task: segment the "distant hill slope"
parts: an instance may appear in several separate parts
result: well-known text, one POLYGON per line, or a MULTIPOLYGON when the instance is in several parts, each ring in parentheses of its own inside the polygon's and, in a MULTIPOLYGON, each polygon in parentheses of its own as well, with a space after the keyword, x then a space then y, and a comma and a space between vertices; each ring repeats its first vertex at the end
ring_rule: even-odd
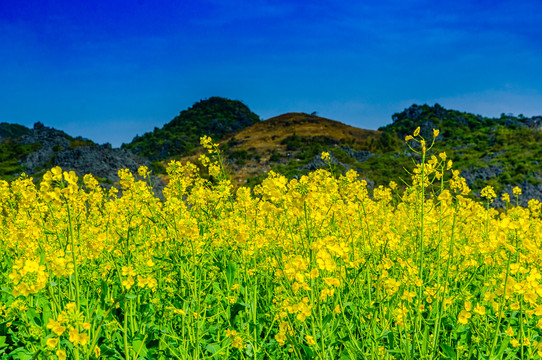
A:
POLYGON ((454 145, 488 137, 493 130, 501 129, 518 130, 516 129, 542 130, 542 116, 537 116, 529 118, 523 116, 515 117, 511 115, 502 114, 500 118, 491 118, 455 110, 448 110, 437 104, 430 106, 426 104, 424 105, 413 105, 401 112, 393 114, 392 119, 392 123, 378 129, 385 132, 395 132, 398 136, 402 138, 412 132, 412 127, 421 126, 421 134, 428 138, 431 137, 432 129, 439 129, 441 141, 445 139, 448 145, 454 145))
MULTIPOLYGON (((225 160, 228 164, 233 178, 236 184, 254 185, 261 181, 269 170, 274 170, 290 177, 298 176, 325 165, 319 158, 322 151, 332 150, 338 157, 353 165, 358 160, 363 161, 376 153, 380 154, 400 149, 401 141, 389 135, 377 131, 361 129, 344 124, 337 121, 303 113, 287 113, 257 123, 229 136, 220 142, 225 160)), ((198 153, 191 155, 186 155, 183 160, 197 161, 198 153)))
MULTIPOLYGON (((434 155, 444 150, 454 162, 454 168, 459 170, 475 194, 486 185, 493 185, 497 192, 510 192, 514 186, 520 186, 525 194, 524 199, 536 198, 542 200, 542 117, 531 118, 506 116, 499 118, 489 118, 454 110, 447 110, 440 106, 414 105, 393 116, 393 123, 374 131, 359 129, 336 121, 302 113, 288 113, 254 124, 222 140, 221 147, 235 184, 252 186, 262 181, 270 169, 290 177, 297 177, 317 168, 327 166, 320 158, 321 151, 330 151, 336 171, 356 170, 368 181, 369 186, 386 185, 392 180, 401 183, 401 179, 409 179, 405 169, 412 169, 413 163, 419 161, 418 157, 409 150, 404 141, 405 136, 412 133, 416 127, 420 126, 425 137, 431 141, 433 129, 440 129, 440 134, 432 151, 434 155)), ((191 156, 185 155, 184 160, 197 161, 197 153, 191 156)), ((503 203, 498 199, 495 204, 500 207, 503 203)))
POLYGON ((123 144, 121 148, 131 150, 136 154, 153 160, 164 159, 183 154, 197 147, 201 136, 207 135, 216 140, 220 140, 226 135, 238 131, 259 121, 259 117, 255 114, 245 105, 239 101, 231 100, 219 97, 212 97, 206 100, 201 100, 188 109, 183 111, 179 115, 159 129, 155 128, 153 132, 146 133, 141 136, 137 136, 128 144, 123 144))
POLYGON ((415 127, 420 126, 422 135, 430 139, 433 127, 441 132, 437 140, 434 152, 445 151, 455 164, 472 188, 478 190, 484 186, 491 185, 498 191, 510 191, 513 186, 521 186, 526 198, 532 197, 542 199, 542 116, 528 117, 507 115, 503 114, 500 118, 490 118, 454 110, 448 110, 437 104, 433 106, 426 105, 420 106, 414 105, 392 116, 393 123, 379 129, 384 132, 395 133, 402 137, 412 132, 415 127))

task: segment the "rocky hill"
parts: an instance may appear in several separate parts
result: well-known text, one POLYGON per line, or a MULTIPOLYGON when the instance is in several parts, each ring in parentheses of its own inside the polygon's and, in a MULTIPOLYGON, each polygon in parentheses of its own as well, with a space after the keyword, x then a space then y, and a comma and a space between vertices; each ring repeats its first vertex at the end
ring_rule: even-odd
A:
MULTIPOLYGON (((1 140, 0 147, 3 151, 4 157, 0 157, 0 167, 3 171, 2 177, 9 179, 22 173, 39 179, 50 167, 58 166, 67 171, 73 170, 80 176, 89 173, 94 175, 104 186, 110 186, 120 180, 117 174, 118 169, 128 168, 134 173, 141 165, 150 166, 150 161, 142 158, 129 151, 118 149, 113 149, 109 144, 98 145, 90 140, 79 137, 74 138, 68 135, 63 131, 48 127, 37 121, 32 129, 17 126, 18 133, 5 137, 1 140)), ((166 185, 161 179, 154 177, 153 182, 158 193, 166 185)))

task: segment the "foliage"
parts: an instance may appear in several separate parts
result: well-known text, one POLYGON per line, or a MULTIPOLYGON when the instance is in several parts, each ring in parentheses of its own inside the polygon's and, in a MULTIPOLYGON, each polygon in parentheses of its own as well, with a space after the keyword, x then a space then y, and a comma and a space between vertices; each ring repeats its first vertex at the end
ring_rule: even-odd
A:
POLYGON ((0 179, 9 180, 13 180, 19 174, 24 171, 24 167, 19 164, 20 160, 32 152, 38 150, 41 146, 40 144, 24 145, 10 140, 6 140, 0 143, 0 179))
POLYGON ((183 111, 176 117, 161 128, 155 128, 153 132, 148 132, 141 136, 137 136, 128 144, 123 144, 122 148, 129 149, 141 156, 155 160, 159 159, 163 160, 171 157, 178 156, 191 150, 196 146, 200 137, 204 135, 211 136, 217 140, 223 139, 225 135, 242 129, 259 121, 259 117, 241 102, 218 97, 212 97, 196 103, 188 109, 183 111))
POLYGON ((14 139, 19 138, 26 134, 31 130, 26 127, 18 124, 12 124, 4 122, 0 123, 0 140, 2 139, 9 138, 14 139))

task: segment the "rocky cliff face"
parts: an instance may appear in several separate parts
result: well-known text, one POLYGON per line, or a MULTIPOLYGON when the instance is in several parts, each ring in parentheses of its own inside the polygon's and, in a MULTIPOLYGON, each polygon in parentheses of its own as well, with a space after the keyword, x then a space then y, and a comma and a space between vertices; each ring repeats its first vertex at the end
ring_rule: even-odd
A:
MULTIPOLYGON (((21 137, 20 142, 25 145, 40 144, 40 148, 23 158, 21 162, 27 174, 32 175, 42 172, 54 166, 58 166, 67 171, 73 170, 80 176, 89 173, 100 178, 106 187, 120 180, 117 174, 119 169, 128 169, 135 174, 140 166, 149 166, 150 162, 126 150, 118 149, 112 149, 109 144, 99 145, 81 137, 73 138, 62 131, 47 127, 38 122, 27 134, 21 137)), ((160 179, 154 176, 151 180, 158 195, 166 184, 160 179)))

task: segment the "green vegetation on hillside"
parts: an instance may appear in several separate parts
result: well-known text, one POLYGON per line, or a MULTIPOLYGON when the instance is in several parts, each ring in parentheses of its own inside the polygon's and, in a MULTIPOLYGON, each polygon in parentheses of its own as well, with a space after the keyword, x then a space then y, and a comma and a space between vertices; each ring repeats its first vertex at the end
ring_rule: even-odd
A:
POLYGON ((5 139, 9 138, 13 139, 18 138, 26 134, 31 130, 26 127, 18 124, 13 124, 2 122, 4 123, 0 123, 0 139, 5 139))
POLYGON ((423 137, 431 139, 432 129, 440 129, 440 134, 434 148, 434 152, 446 152, 449 158, 454 159, 455 167, 462 170, 462 174, 468 176, 472 175, 473 188, 477 190, 488 184, 493 185, 497 191, 502 191, 505 185, 519 185, 525 182, 535 185, 542 183, 541 175, 542 171, 542 131, 529 128, 525 117, 502 114, 500 118, 490 118, 454 110, 447 110, 436 103, 434 106, 425 105, 421 106, 414 105, 400 113, 393 114, 393 123, 378 129, 386 133, 396 132, 402 138, 420 125, 423 137), (485 175, 479 175, 485 171, 485 175))
POLYGON ((199 138, 204 135, 211 136, 215 141, 223 139, 225 135, 245 128, 259 121, 259 117, 241 102, 218 97, 213 97, 198 102, 188 109, 183 111, 176 117, 160 129, 156 127, 153 132, 148 132, 141 136, 136 136, 130 144, 122 144, 122 148, 131 150, 142 157, 146 157, 152 160, 165 159, 185 154, 196 147, 199 143, 199 138))
POLYGON ((32 152, 37 150, 42 146, 39 143, 28 145, 19 144, 10 140, 8 141, 0 142, 0 179, 9 181, 14 179, 19 174, 25 170, 24 167, 19 164, 20 160, 32 152))

